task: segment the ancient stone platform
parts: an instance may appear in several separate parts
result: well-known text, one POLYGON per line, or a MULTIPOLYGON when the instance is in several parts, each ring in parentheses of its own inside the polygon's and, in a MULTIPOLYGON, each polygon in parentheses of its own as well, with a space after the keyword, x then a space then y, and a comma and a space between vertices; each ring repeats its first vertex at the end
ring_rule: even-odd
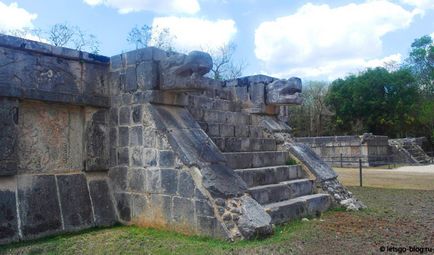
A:
POLYGON ((289 166, 290 149, 287 145, 292 143, 289 126, 277 118, 281 106, 300 103, 301 80, 297 78, 282 80, 262 75, 251 76, 229 81, 217 81, 204 76, 212 67, 212 58, 205 52, 195 52, 185 55, 150 47, 121 54, 109 58, 7 36, 0 36, 0 243, 32 239, 48 235, 119 223, 162 228, 189 234, 196 234, 231 240, 237 240, 273 234, 272 224, 288 222, 296 218, 319 215, 337 201, 327 183, 340 186, 332 172, 325 180, 300 160, 301 165, 289 166))

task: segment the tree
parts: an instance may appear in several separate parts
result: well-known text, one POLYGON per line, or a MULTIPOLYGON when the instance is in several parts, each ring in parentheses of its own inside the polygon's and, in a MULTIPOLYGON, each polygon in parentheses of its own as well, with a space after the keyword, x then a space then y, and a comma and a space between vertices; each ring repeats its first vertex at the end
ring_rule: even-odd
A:
POLYGON ((294 135, 299 136, 319 136, 332 134, 332 130, 330 124, 333 114, 329 109, 325 101, 329 86, 329 83, 321 81, 307 81, 303 87, 303 94, 302 92, 303 101, 303 105, 288 108, 289 122, 293 129, 294 135))
POLYGON ((174 49, 173 43, 175 36, 171 34, 169 28, 160 28, 157 26, 154 27, 146 25, 141 26, 143 27, 134 26, 136 27, 132 28, 127 37, 127 42, 134 45, 136 49, 152 46, 168 51, 173 51, 174 49))
POLYGON ((434 96, 434 47, 433 40, 430 35, 426 35, 414 40, 414 41, 411 45, 411 50, 409 56, 406 60, 407 65, 409 69, 413 72, 420 87, 423 93, 426 93, 427 95, 434 96))
POLYGON ((419 104, 419 97, 418 88, 412 73, 407 69, 400 69, 394 72, 390 72, 383 68, 378 67, 373 69, 368 69, 358 75, 352 75, 342 79, 335 80, 332 84, 326 99, 327 103, 336 114, 334 118, 334 123, 338 131, 342 133, 355 133, 370 132, 380 135, 387 135, 391 137, 400 137, 409 135, 415 132, 415 128, 419 104))
POLYGON ((85 50, 89 51, 93 53, 99 53, 99 42, 93 34, 89 34, 85 32, 76 26, 72 26, 66 23, 59 23, 54 25, 50 28, 48 32, 48 36, 47 40, 52 44, 56 46, 73 48, 77 50, 85 50))
POLYGON ((61 47, 65 46, 73 40, 70 39, 72 39, 75 33, 74 29, 70 26, 65 23, 63 24, 57 24, 53 25, 49 31, 48 38, 49 42, 55 46, 57 46, 61 47))
POLYGON ((19 37, 23 38, 36 40, 54 45, 55 46, 63 47, 67 47, 82 51, 88 51, 97 54, 99 51, 100 44, 95 35, 86 33, 83 30, 76 26, 72 26, 66 23, 59 23, 54 25, 47 30, 26 28, 15 30, 9 31, 8 34, 19 37))
POLYGON ((244 62, 239 63, 235 63, 233 57, 237 47, 235 43, 230 42, 216 49, 205 50, 209 52, 213 59, 213 66, 211 70, 211 77, 217 80, 225 80, 234 79, 240 77, 242 73, 246 66, 244 62))
POLYGON ((136 26, 132 28, 127 37, 127 42, 134 45, 136 49, 142 48, 144 47, 148 47, 148 45, 152 35, 152 27, 151 27, 147 25, 144 25, 141 27, 136 26))
POLYGON ((419 104, 420 108, 417 118, 419 135, 426 136, 430 141, 431 147, 434 147, 434 73, 434 48, 433 37, 426 35, 416 39, 411 45, 411 50, 409 56, 406 60, 406 66, 411 70, 414 75, 419 88, 420 98, 419 104))
POLYGON ((434 101, 432 100, 424 100, 421 104, 419 116, 418 115, 418 120, 419 120, 425 135, 429 140, 434 141, 434 101))
POLYGON ((19 29, 7 31, 0 31, 3 33, 17 37, 44 42, 49 42, 43 38, 43 33, 44 33, 41 29, 33 28, 22 28, 24 29, 19 29))

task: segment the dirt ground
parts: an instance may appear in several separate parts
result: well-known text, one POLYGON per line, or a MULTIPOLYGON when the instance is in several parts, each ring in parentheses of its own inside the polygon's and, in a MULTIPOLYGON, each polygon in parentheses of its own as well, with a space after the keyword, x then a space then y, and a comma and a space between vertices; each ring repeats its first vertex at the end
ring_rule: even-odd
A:
MULTIPOLYGON (((434 165, 429 165, 425 166, 406 166, 393 169, 381 168, 362 168, 363 186, 370 187, 396 188, 405 189, 434 190, 434 165)), ((333 168, 338 173, 340 181, 345 185, 352 186, 359 186, 359 168, 333 168)))

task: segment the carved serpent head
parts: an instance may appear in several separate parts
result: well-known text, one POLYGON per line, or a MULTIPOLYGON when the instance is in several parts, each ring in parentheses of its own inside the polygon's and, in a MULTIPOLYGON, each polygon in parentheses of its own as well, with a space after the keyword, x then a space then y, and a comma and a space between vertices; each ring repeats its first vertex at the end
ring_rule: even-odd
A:
POLYGON ((293 77, 287 80, 285 79, 276 80, 270 83, 266 87, 266 105, 283 105, 296 104, 300 104, 304 101, 301 96, 302 89, 302 85, 301 78, 293 77))

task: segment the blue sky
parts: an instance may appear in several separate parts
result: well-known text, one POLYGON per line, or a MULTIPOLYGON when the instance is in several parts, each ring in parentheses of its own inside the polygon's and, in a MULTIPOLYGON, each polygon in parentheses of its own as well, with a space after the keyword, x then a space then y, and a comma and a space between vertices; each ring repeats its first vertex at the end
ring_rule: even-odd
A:
POLYGON ((237 44, 235 59, 244 61, 248 64, 243 74, 263 73, 283 78, 298 76, 305 80, 310 79, 318 79, 329 80, 363 70, 364 68, 402 61, 407 56, 411 42, 420 36, 434 33, 434 0, 375 0, 353 1, 342 0, 332 1, 235 0, 56 0, 30 0, 14 1, 0 0, 0 31, 30 27, 46 29, 56 23, 67 22, 95 35, 101 43, 101 54, 109 56, 133 49, 126 41, 127 33, 136 25, 156 25, 169 28, 175 36, 174 46, 186 51, 196 49, 211 49, 232 41, 237 44))

